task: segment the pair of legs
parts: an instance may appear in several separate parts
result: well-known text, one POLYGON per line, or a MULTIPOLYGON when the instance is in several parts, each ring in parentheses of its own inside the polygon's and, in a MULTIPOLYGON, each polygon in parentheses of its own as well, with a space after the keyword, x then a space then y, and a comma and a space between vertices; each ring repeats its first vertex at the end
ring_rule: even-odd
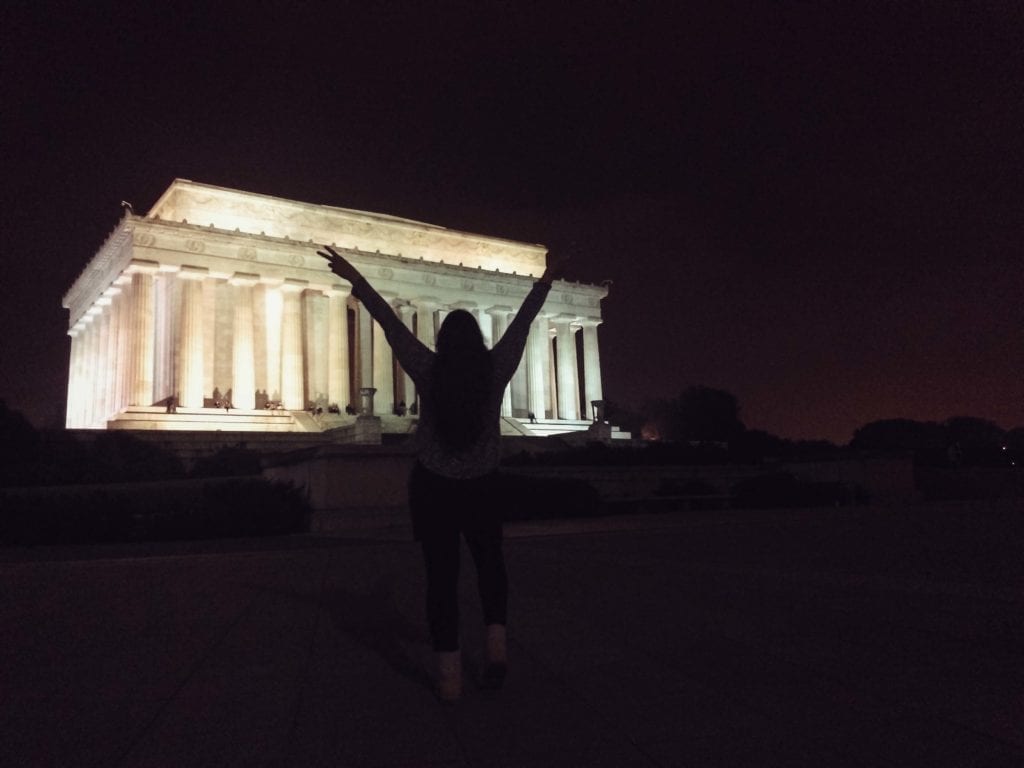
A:
POLYGON ((492 626, 506 624, 507 602, 507 580, 502 548, 501 494, 494 474, 472 479, 452 479, 430 472, 417 463, 410 479, 410 500, 415 536, 421 542, 426 570, 427 592, 426 598, 428 622, 434 650, 438 652, 453 652, 459 650, 459 623, 458 584, 460 569, 460 537, 465 538, 477 571, 477 580, 485 624, 492 626))

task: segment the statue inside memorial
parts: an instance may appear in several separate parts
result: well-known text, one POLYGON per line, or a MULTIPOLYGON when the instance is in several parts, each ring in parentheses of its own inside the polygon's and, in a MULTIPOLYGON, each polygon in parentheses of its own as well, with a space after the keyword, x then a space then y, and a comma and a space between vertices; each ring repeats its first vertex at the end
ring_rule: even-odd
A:
POLYGON ((500 458, 500 411, 503 394, 522 357, 530 326, 543 305, 562 259, 549 259, 547 270, 534 285, 501 339, 488 351, 474 316, 462 309, 449 312, 437 333, 436 353, 421 343, 351 263, 327 245, 319 252, 336 275, 352 284, 352 292, 384 330, 388 343, 420 395, 419 424, 414 438, 417 459, 409 480, 409 502, 415 538, 421 543, 426 571, 426 603, 429 628, 437 663, 438 698, 447 703, 459 699, 462 691, 462 668, 459 641, 458 587, 460 535, 465 538, 475 564, 486 629, 485 665, 480 678, 481 687, 494 690, 502 686, 507 671, 507 580, 502 548, 502 525, 497 470, 500 458))

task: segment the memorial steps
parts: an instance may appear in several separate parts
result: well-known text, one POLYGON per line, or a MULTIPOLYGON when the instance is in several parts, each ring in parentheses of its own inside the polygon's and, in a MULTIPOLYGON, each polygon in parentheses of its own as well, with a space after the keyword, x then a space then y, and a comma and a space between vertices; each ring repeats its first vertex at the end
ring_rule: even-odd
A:
MULTIPOLYGON (((504 422, 514 422, 518 427, 517 434, 537 437, 562 436, 587 432, 594 423, 589 420, 576 420, 539 418, 532 422, 527 419, 505 418, 504 422)), ((630 439, 630 435, 613 426, 611 426, 611 439, 630 439)))
POLYGON ((288 432, 307 431, 292 412, 284 410, 232 409, 227 412, 218 408, 191 408, 179 406, 173 413, 167 411, 165 406, 128 406, 106 422, 107 429, 130 430, 206 431, 275 432, 288 432))
MULTIPOLYGON (((106 422, 107 429, 140 431, 247 432, 289 432, 322 434, 326 436, 347 434, 356 422, 356 416, 344 414, 324 414, 317 416, 305 411, 299 411, 233 408, 229 411, 217 408, 196 408, 178 407, 175 412, 167 412, 166 406, 129 406, 106 422)), ((586 433, 593 423, 587 420, 538 419, 534 422, 512 417, 502 417, 500 433, 504 436, 539 437, 560 436, 586 433)), ((414 431, 415 417, 380 416, 380 433, 392 435, 409 434, 414 431)), ((629 434, 611 426, 611 439, 629 439, 629 434)))

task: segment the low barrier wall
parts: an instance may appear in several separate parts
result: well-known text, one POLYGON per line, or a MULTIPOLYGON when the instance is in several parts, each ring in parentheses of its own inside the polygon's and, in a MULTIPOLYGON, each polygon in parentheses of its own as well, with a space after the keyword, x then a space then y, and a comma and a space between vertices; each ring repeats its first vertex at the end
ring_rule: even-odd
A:
MULTIPOLYGON (((876 504, 900 503, 915 499, 913 467, 908 457, 850 459, 838 461, 755 465, 654 466, 569 466, 544 465, 503 467, 503 473, 525 481, 520 487, 543 486, 557 480, 580 491, 580 503, 591 505, 594 514, 601 514, 603 505, 664 498, 672 495, 671 489, 696 480, 707 486, 707 497, 728 501, 741 483, 755 478, 784 474, 808 484, 832 484, 850 491, 850 498, 869 499, 876 504)), ((407 525, 407 478, 415 460, 409 448, 334 445, 324 446, 283 456, 262 471, 268 479, 289 481, 302 489, 313 512, 312 530, 320 532, 407 525)), ((556 518, 562 511, 574 517, 586 512, 563 497, 542 511, 556 518)))

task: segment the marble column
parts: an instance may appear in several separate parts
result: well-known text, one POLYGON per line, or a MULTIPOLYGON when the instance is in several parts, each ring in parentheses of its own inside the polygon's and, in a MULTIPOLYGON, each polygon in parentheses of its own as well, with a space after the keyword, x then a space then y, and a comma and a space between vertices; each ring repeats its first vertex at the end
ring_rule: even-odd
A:
POLYGON ((416 308, 416 334, 418 339, 431 350, 436 350, 436 342, 434 314, 439 303, 437 299, 430 297, 425 297, 414 300, 413 304, 416 308))
POLYGON ((392 414, 394 410, 394 366, 391 348, 387 341, 383 327, 374 320, 373 325, 373 386, 376 390, 374 398, 374 409, 377 414, 392 414))
POLYGON ((73 429, 80 426, 81 415, 82 365, 82 359, 85 346, 85 325, 80 320, 67 334, 71 337, 71 353, 68 360, 68 399, 65 409, 65 429, 73 429))
POLYGON ((72 327, 67 332, 69 339, 69 348, 67 385, 65 401, 65 429, 73 428, 73 413, 74 395, 76 383, 75 361, 76 357, 76 338, 78 334, 77 330, 72 327))
POLYGON ((492 316, 486 312, 484 312, 479 308, 475 308, 471 310, 481 330, 481 334, 485 346, 489 349, 493 348, 493 337, 492 316))
POLYGON ((527 407, 529 412, 540 418, 545 417, 545 369, 547 365, 547 321, 545 317, 538 316, 531 325, 526 348, 528 385, 527 392, 528 398, 527 407))
MULTIPOLYGON (((487 310, 487 314, 491 320, 491 347, 498 342, 507 330, 507 319, 512 309, 504 306, 495 306, 487 310)), ((501 415, 505 417, 509 417, 513 415, 512 399, 512 385, 510 381, 503 394, 501 409, 501 415)))
POLYGON ((365 306, 359 302, 358 307, 358 334, 359 352, 357 389, 369 388, 373 386, 373 320, 365 306))
POLYGON ((204 283, 208 270, 204 268, 182 266, 177 275, 182 280, 178 338, 180 347, 177 389, 181 406, 189 408, 201 408, 204 404, 204 283))
POLYGON ((96 390, 99 364, 99 307, 92 307, 83 318, 86 324, 85 335, 85 367, 82 384, 83 414, 82 426, 89 428, 95 427, 94 420, 97 412, 96 401, 97 394, 96 390))
POLYGON ((304 292, 306 341, 305 350, 305 366, 307 373, 307 400, 321 406, 326 406, 328 402, 327 330, 327 298, 322 291, 310 289, 304 292))
MULTIPOLYGON (((530 353, 528 340, 524 352, 510 382, 512 414, 518 417, 525 417, 529 408, 529 400, 528 391, 529 387, 528 374, 530 353)), ((506 317, 506 330, 513 321, 516 313, 510 310, 506 317)))
POLYGON ((161 269, 154 278, 154 312, 155 318, 154 341, 154 398, 157 403, 166 405, 167 399, 175 394, 174 351, 177 347, 175 335, 177 326, 174 311, 174 289, 179 283, 161 264, 161 269))
POLYGON ((105 426, 106 422, 118 408, 118 394, 120 379, 120 373, 118 356, 122 332, 121 325, 120 286, 108 288, 109 303, 104 310, 104 329, 106 338, 105 355, 102 373, 102 384, 100 426, 105 426))
POLYGON ((553 322, 556 330, 557 354, 558 396, 558 418, 576 420, 580 418, 578 399, 576 395, 576 381, 578 374, 577 369, 575 339, 570 324, 576 318, 562 314, 556 317, 553 322))
POLYGON ((280 403, 282 399, 282 359, 281 355, 284 303, 284 295, 281 285, 268 285, 265 290, 265 299, 264 312, 265 316, 266 362, 266 383, 268 400, 280 403))
POLYGON ((97 368, 93 378, 93 387, 94 391, 92 423, 95 428, 103 428, 105 422, 108 397, 110 335, 110 313, 108 297, 101 297, 100 301, 108 302, 100 307, 101 312, 97 315, 94 327, 97 349, 97 368))
POLYGON ((549 327, 549 335, 546 341, 547 345, 548 365, 546 369, 547 377, 545 402, 552 419, 558 417, 558 396, 557 365, 555 357, 555 348, 554 339, 555 331, 553 327, 549 327))
POLYGON ((341 412, 345 412, 345 407, 351 403, 349 389, 349 353, 348 316, 346 302, 351 290, 349 286, 335 285, 328 292, 328 402, 338 406, 341 412))
MULTIPOLYGON (((410 376, 399 366, 401 373, 401 391, 398 398, 406 403, 407 409, 411 407, 415 401, 415 396, 414 383, 410 376)), ((403 323, 410 331, 414 331, 414 327, 413 320, 415 312, 415 308, 409 303, 403 303, 398 306, 399 315, 403 323)))
POLYGON ((76 326, 77 331, 76 340, 78 348, 76 382, 74 397, 75 428, 82 428, 88 425, 89 368, 93 365, 90 357, 91 345, 89 331, 92 325, 83 318, 76 326))
MULTIPOLYGON (((224 382, 218 382, 216 376, 217 350, 216 346, 217 338, 217 313, 218 305, 223 306, 223 301, 217 302, 217 294, 224 284, 223 279, 208 277, 204 282, 203 293, 203 384, 204 402, 206 395, 213 395, 214 389, 224 382)), ((223 372, 226 376, 229 368, 227 357, 222 355, 226 364, 223 372)), ((231 323, 230 318, 226 322, 231 323)))
POLYGON ((577 344, 577 332, 579 329, 574 325, 570 325, 573 355, 573 360, 575 364, 575 375, 573 378, 573 395, 577 410, 577 418, 582 419, 587 419, 589 409, 583 406, 581 402, 581 380, 578 355, 579 347, 577 344))
POLYGON ((111 331, 111 300, 109 296, 103 296, 97 302, 101 309, 101 314, 97 315, 95 328, 97 332, 98 352, 97 370, 93 382, 95 411, 93 417, 93 423, 95 427, 102 428, 106 419, 110 405, 111 358, 116 340, 116 334, 111 331))
POLYGON ((123 273, 114 283, 122 292, 111 298, 111 320, 117 329, 117 340, 115 344, 113 401, 111 411, 111 417, 122 412, 128 403, 128 391, 130 370, 128 364, 128 340, 131 327, 131 317, 128 310, 131 299, 131 278, 123 273))
POLYGON ((235 408, 246 409, 254 409, 256 405, 255 394, 256 389, 253 302, 254 288, 259 279, 257 275, 245 273, 235 273, 229 281, 234 293, 234 306, 232 332, 232 356, 231 401, 235 408))
POLYGON ((158 268, 155 263, 147 264, 133 261, 131 268, 131 337, 129 365, 131 369, 128 405, 149 406, 154 402, 154 385, 156 328, 154 275, 158 268))
POLYGON ((603 400, 603 394, 597 328, 601 321, 589 318, 582 320, 583 328, 583 348, 585 408, 590 412, 592 400, 603 400))
POLYGON ((307 287, 308 281, 289 279, 284 281, 281 287, 283 296, 281 346, 281 398, 283 407, 288 410, 305 410, 304 396, 302 330, 301 292, 307 287))

